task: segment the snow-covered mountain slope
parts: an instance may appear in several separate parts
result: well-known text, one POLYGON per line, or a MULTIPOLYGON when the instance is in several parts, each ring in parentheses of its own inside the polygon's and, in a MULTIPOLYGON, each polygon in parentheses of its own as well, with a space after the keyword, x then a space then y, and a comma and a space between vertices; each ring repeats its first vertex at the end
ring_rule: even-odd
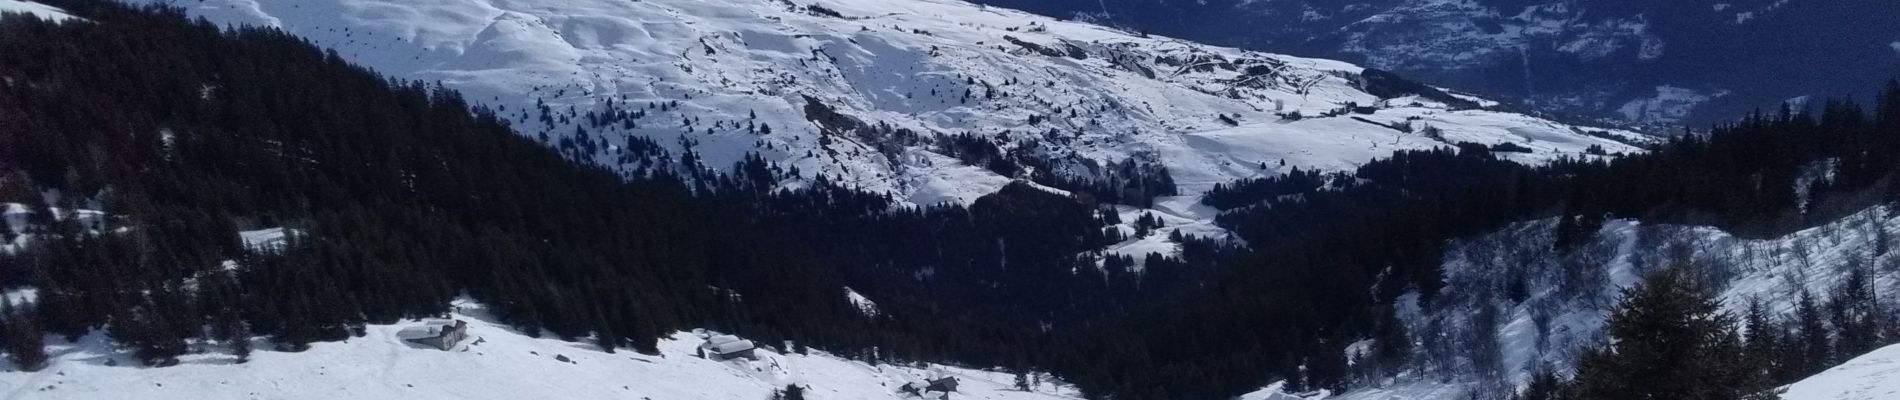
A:
POLYGON ((101 335, 88 336, 74 345, 49 337, 55 361, 45 370, 28 374, 0 368, 0 399, 361 399, 555 399, 762 400, 788 385, 805 387, 807 399, 904 399, 899 389, 904 384, 941 375, 957 378, 960 384, 955 399, 1048 400, 1079 398, 1075 389, 1038 376, 1033 392, 1016 391, 1014 374, 938 366, 869 365, 816 352, 806 355, 759 351, 760 361, 712 361, 694 356, 701 340, 686 332, 660 343, 661 355, 652 356, 623 351, 610 354, 586 344, 527 337, 487 319, 478 303, 461 303, 455 318, 470 322, 470 338, 451 352, 405 343, 395 333, 420 322, 369 326, 366 336, 335 343, 319 343, 301 354, 259 350, 248 363, 239 364, 221 348, 188 356, 177 367, 144 368, 101 335))
POLYGON ((1383 387, 1346 394, 1347 399, 1462 399, 1468 389, 1493 392, 1522 383, 1538 370, 1569 370, 1585 347, 1604 344, 1603 325, 1625 289, 1641 282, 1643 277, 1680 259, 1690 260, 1707 282, 1716 282, 1726 312, 1740 316, 1754 299, 1760 299, 1772 314, 1791 315, 1803 291, 1823 301, 1857 269, 1867 273, 1875 293, 1900 293, 1900 251, 1893 251, 1900 228, 1900 211, 1882 206, 1856 213, 1832 223, 1769 239, 1742 239, 1711 227, 1647 224, 1632 220, 1608 220, 1594 238, 1563 254, 1552 249, 1555 219, 1519 223, 1486 235, 1458 240, 1447 252, 1444 263, 1447 285, 1429 309, 1419 307, 1415 297, 1401 298, 1398 313, 1413 337, 1419 338, 1418 361, 1435 366, 1427 374, 1409 373, 1383 387))
POLYGON ((630 172, 690 153, 703 167, 725 169, 751 151, 810 176, 821 174, 916 204, 968 202, 1016 178, 964 162, 933 142, 936 135, 980 134, 1009 154, 1057 175, 1111 182, 1121 178, 1116 163, 1165 166, 1187 196, 1238 178, 1302 168, 1344 169, 1397 150, 1428 148, 1462 141, 1520 145, 1533 151, 1511 156, 1529 162, 1578 155, 1594 145, 1612 153, 1639 151, 1623 142, 1644 140, 1632 132, 1578 128, 1512 113, 1474 109, 1455 110, 1451 96, 1379 98, 1362 86, 1362 68, 1345 63, 1212 47, 950 0, 538 0, 467 0, 424 2, 373 0, 130 0, 173 4, 219 23, 271 25, 298 34, 351 60, 399 77, 443 83, 504 112, 522 134, 543 138, 578 157, 630 172), (1372 114, 1338 113, 1352 103, 1372 114))
POLYGON ((1841 365, 1788 386, 1780 398, 1787 400, 1871 400, 1900 398, 1900 345, 1885 347, 1852 359, 1841 365))

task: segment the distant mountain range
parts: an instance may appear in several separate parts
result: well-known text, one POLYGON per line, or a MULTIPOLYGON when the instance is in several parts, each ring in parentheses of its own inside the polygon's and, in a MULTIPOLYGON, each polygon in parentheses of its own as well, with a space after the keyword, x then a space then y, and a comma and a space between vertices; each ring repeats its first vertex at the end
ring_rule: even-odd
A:
POLYGON ((1871 94, 1862 89, 1900 72, 1900 7, 1886 0, 1797 1, 1793 0, 1636 1, 1625 0, 977 0, 984 3, 1222 45, 1356 62, 1370 67, 1391 70, 1434 84, 1463 89, 1545 110, 1647 123, 1700 125, 1741 115, 1753 109, 1823 97, 1871 94))

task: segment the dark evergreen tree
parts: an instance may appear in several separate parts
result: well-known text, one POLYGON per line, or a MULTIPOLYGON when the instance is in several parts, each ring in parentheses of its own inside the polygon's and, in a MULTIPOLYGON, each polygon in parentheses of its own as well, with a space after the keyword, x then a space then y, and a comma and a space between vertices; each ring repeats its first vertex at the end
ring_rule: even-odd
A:
POLYGON ((1885 335, 1889 325, 1888 314, 1879 304, 1871 282, 1864 270, 1857 268, 1851 270, 1847 278, 1833 291, 1826 307, 1829 315, 1829 322, 1837 335, 1830 364, 1837 364, 1847 359, 1873 350, 1890 341, 1885 335))
POLYGON ((1785 329, 1778 323, 1778 319, 1771 315, 1760 299, 1751 299, 1747 310, 1742 319, 1742 328, 1745 334, 1745 352, 1752 362, 1767 369, 1771 380, 1777 382, 1791 382, 1790 366, 1786 364, 1790 350, 1785 329))
POLYGON ((8 305, 0 308, 0 350, 5 350, 9 360, 20 370, 28 372, 38 371, 46 367, 50 357, 45 350, 43 334, 35 320, 34 314, 8 305))
POLYGON ((128 347, 136 358, 146 366, 166 367, 175 365, 180 361, 176 358, 186 351, 185 338, 178 335, 170 321, 166 320, 165 312, 159 311, 149 302, 144 302, 131 308, 121 310, 114 313, 108 327, 108 333, 116 340, 128 347))
POLYGON ((1775 387, 1767 378, 1768 369, 1747 354, 1732 319, 1720 311, 1720 305, 1686 271, 1687 266, 1677 266, 1655 274, 1639 287, 1629 291, 1617 310, 1609 319, 1607 330, 1614 341, 1610 346, 1589 351, 1581 358, 1576 374, 1577 398, 1582 400, 1637 399, 1731 400, 1776 398, 1775 387))
POLYGON ((1563 380, 1554 373, 1547 370, 1541 370, 1533 375, 1523 391, 1512 396, 1511 400, 1571 400, 1576 398, 1573 385, 1569 382, 1563 380))
POLYGON ((1808 376, 1822 371, 1832 366, 1834 357, 1833 333, 1826 323, 1822 311, 1811 294, 1803 290, 1797 304, 1795 312, 1796 334, 1793 341, 1791 353, 1795 355, 1790 363, 1794 364, 1791 368, 1793 376, 1808 376))
POLYGON ((1370 360, 1387 374, 1397 373, 1413 355, 1413 340, 1407 333, 1402 322, 1396 318, 1393 311, 1379 312, 1379 320, 1374 332, 1374 345, 1370 360))

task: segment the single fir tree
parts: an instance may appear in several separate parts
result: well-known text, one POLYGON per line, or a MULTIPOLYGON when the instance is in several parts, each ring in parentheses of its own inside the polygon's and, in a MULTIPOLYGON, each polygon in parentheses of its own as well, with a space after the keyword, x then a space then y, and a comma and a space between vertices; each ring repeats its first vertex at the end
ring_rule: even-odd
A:
POLYGON ((1767 369, 1747 355, 1732 318, 1721 311, 1720 306, 1706 290, 1694 281, 1687 265, 1678 265, 1658 273, 1641 286, 1629 291, 1607 326, 1613 345, 1587 352, 1581 359, 1575 378, 1578 400, 1630 400, 1634 399, 1673 400, 1751 400, 1775 398, 1774 386, 1767 378, 1767 369))

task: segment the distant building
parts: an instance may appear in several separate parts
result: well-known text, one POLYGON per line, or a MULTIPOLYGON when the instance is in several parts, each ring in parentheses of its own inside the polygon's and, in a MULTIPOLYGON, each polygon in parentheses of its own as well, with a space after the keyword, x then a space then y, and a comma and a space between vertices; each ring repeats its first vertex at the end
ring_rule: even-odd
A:
POLYGON ((447 351, 452 349, 467 337, 467 325, 465 321, 457 320, 434 320, 428 321, 423 325, 405 328, 397 332, 397 337, 403 341, 432 347, 447 351))
POLYGON ((706 342, 699 346, 699 350, 705 358, 716 361, 723 361, 742 358, 752 360, 757 360, 755 353, 756 345, 751 341, 742 339, 736 336, 728 335, 714 335, 706 337, 706 342))
POLYGON ((907 383, 899 388, 899 392, 926 398, 946 398, 947 394, 957 392, 959 382, 955 377, 945 376, 933 378, 907 383))

